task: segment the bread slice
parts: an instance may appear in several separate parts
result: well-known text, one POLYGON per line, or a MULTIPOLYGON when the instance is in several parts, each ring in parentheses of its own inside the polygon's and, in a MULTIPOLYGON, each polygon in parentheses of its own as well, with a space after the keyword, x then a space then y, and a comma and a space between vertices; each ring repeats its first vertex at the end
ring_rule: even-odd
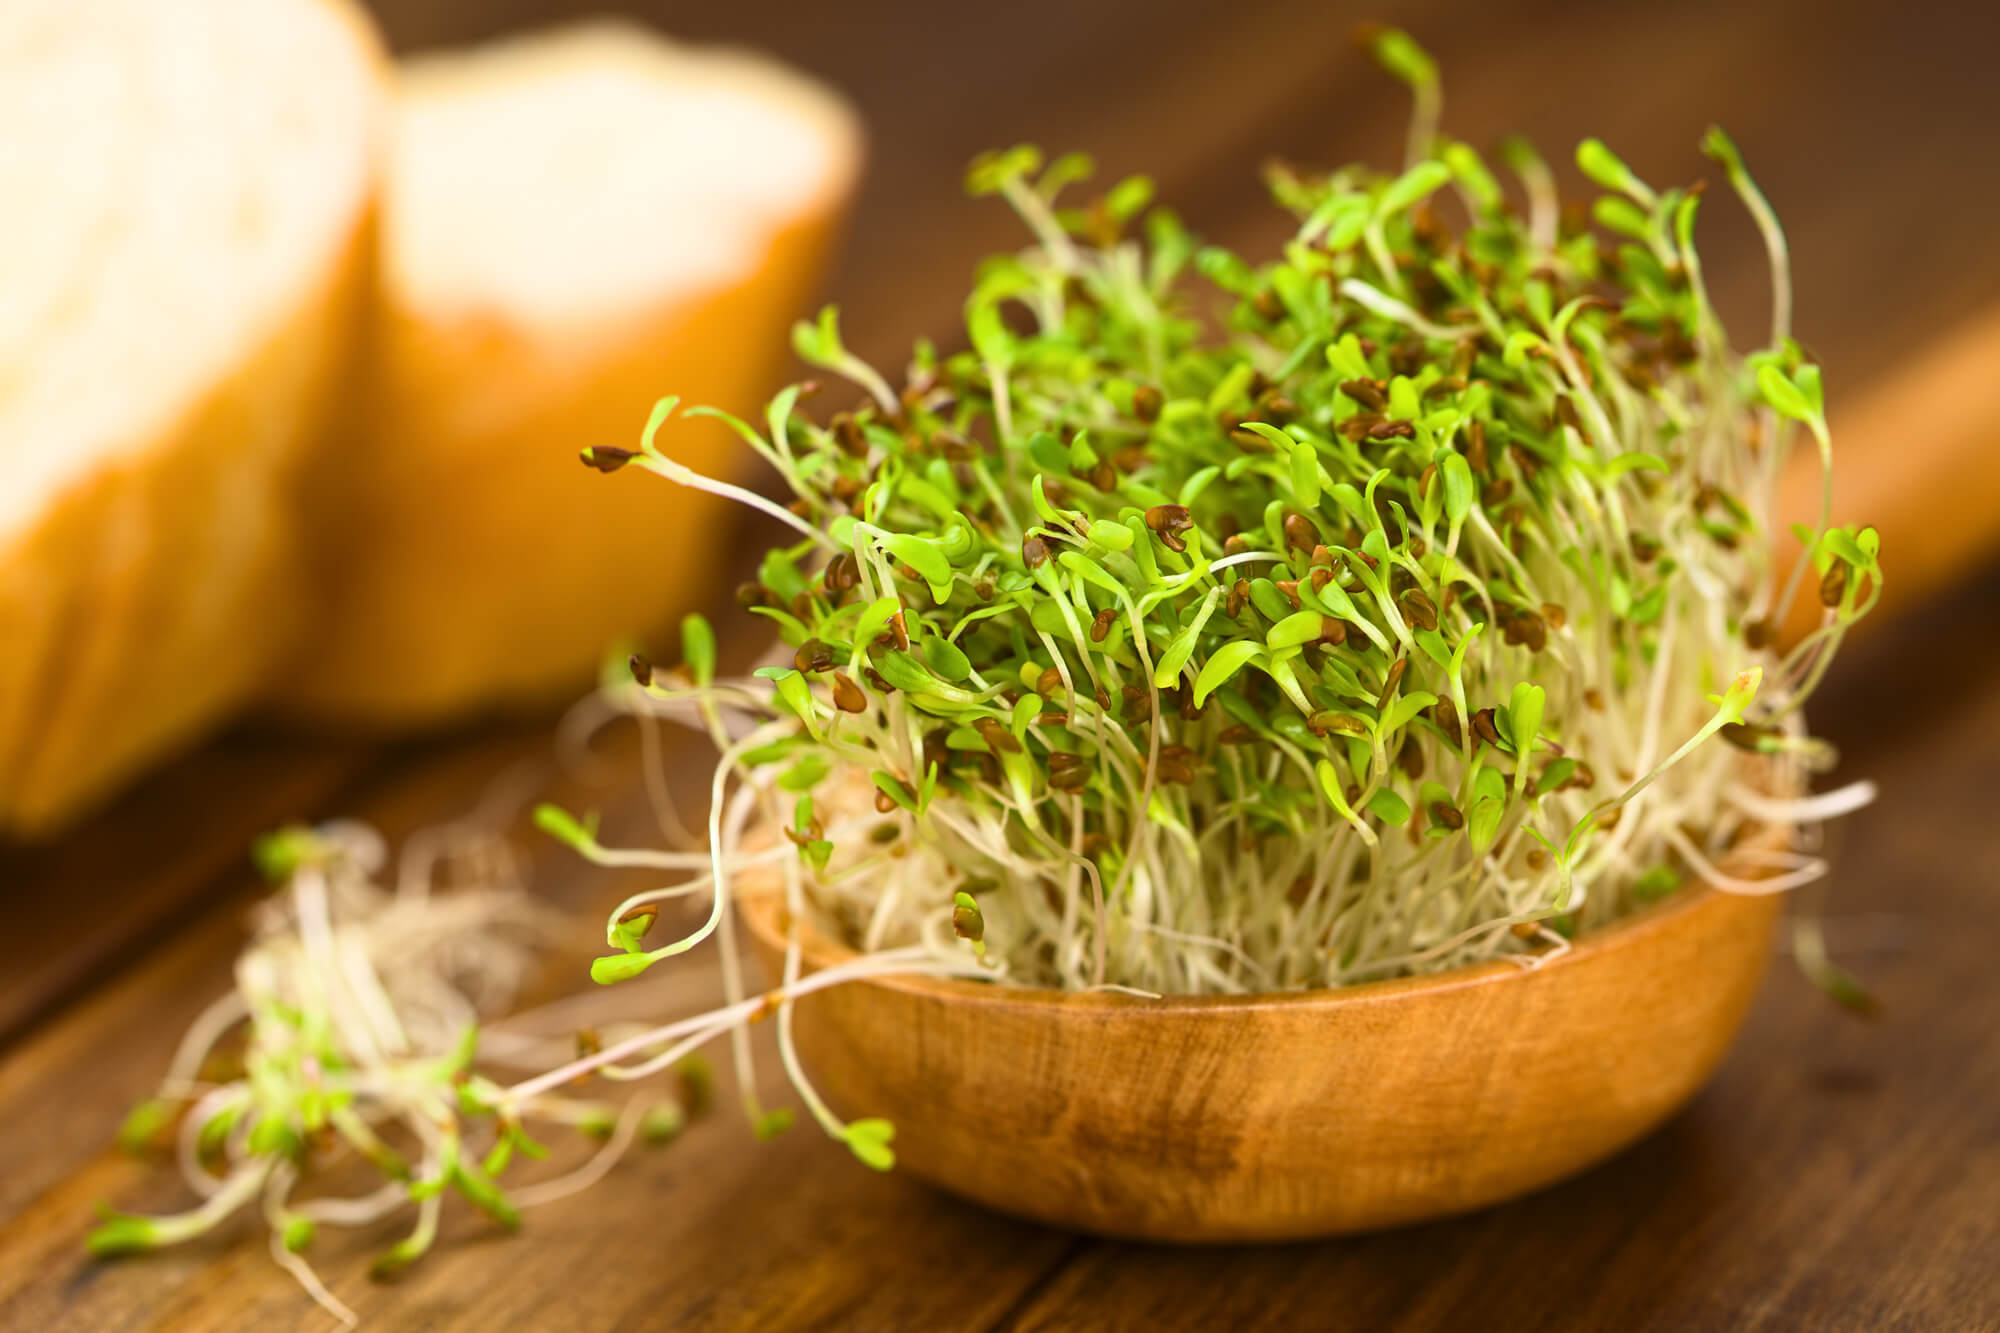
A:
MULTIPOLYGON (((679 47, 632 25, 598 22, 413 61, 402 70, 384 201, 381 284, 357 419, 317 472, 311 495, 320 593, 310 648, 280 682, 276 706, 297 716, 394 727, 564 699, 588 683, 607 645, 660 629, 714 578, 722 504, 643 475, 602 476, 581 466, 577 451, 590 444, 632 447, 655 399, 664 393, 747 412, 765 396, 859 170, 859 132, 844 103, 804 78, 751 55, 679 47)), ((728 471, 739 447, 712 421, 677 423, 669 446, 697 468, 728 471)))
POLYGON ((300 614, 292 527, 286 519, 305 442, 321 422, 335 369, 350 349, 366 268, 384 68, 372 30, 348 6, 321 0, 7 0, 0 13, 0 229, 0 681, 0 835, 45 831, 111 789, 122 777, 254 694, 291 649, 300 614))

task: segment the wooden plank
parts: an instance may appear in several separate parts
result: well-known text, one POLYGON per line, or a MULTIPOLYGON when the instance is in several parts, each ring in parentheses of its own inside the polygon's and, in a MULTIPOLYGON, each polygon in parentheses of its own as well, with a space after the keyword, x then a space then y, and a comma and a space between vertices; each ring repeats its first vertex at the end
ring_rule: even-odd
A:
MULTIPOLYGON (((504 1264, 478 1220, 455 1216, 444 1247, 394 1288, 370 1284, 362 1274, 395 1228, 328 1238, 320 1255, 327 1278, 361 1310, 469 1326, 582 1319, 590 1327, 657 1320, 666 1326, 729 1328, 804 1321, 809 1312, 850 1308, 890 1309, 905 1326, 936 1326, 961 1314, 990 1322, 1068 1251, 1065 1238, 993 1219, 900 1177, 870 1173, 807 1126, 762 1146, 735 1113, 726 1070, 720 1113, 668 1150, 644 1154, 596 1189, 532 1215, 533 1245, 506 1244, 504 1264), (887 1279, 910 1261, 968 1284, 897 1284, 887 1279), (611 1277, 592 1269, 617 1255, 611 1277)), ((0 1328, 249 1328, 296 1321, 306 1310, 292 1280, 270 1264, 249 1222, 185 1250, 118 1265, 93 1264, 79 1247, 99 1199, 132 1209, 173 1210, 191 1202, 169 1169, 122 1159, 107 1142, 123 1111, 156 1081, 180 1029, 226 983, 244 905, 258 889, 241 875, 193 926, 25 1042, 0 1069, 0 1114, 20 1127, 0 1145, 0 1328)), ((496 774, 543 762, 548 742, 539 731, 438 748, 346 810, 392 836, 461 815, 496 774)), ((599 873, 532 834, 516 840, 532 856, 540 895, 579 911, 580 937, 596 935, 595 918, 647 877, 599 873)), ((600 746, 606 782, 559 777, 543 786, 572 806, 604 805, 609 836, 646 837, 630 735, 600 746)), ((610 1000, 617 1012, 670 1016, 719 1002, 720 986, 713 950, 661 971, 661 983, 621 987, 610 1000)), ((573 990, 592 950, 587 938, 557 954, 542 989, 573 990)), ((706 780, 700 763, 676 765, 687 788, 706 780)))
MULTIPOLYGON (((2000 881, 2000 843, 1966 831, 1988 817, 2000 774, 2000 621, 1945 607, 1907 626, 1910 638, 1938 644, 1941 659, 1969 663, 1938 688, 1892 690, 1901 643, 1866 644, 1822 720, 1848 753, 1840 776, 1876 778, 1883 799, 1835 834, 1839 853, 1829 889, 1831 939, 1887 1002, 1887 1019, 1872 1025, 1844 1015, 1781 963, 1736 1051, 1709 1090, 1664 1130, 1602 1168, 1541 1195, 1470 1218, 1326 1244, 1255 1250, 1173 1250, 1109 1243, 1091 1245, 1002 1328, 1023 1333, 1069 1327, 1082 1307, 1098 1328, 1496 1327, 1655 1328, 2000 1328, 2000 1290, 1990 1260, 2000 1247, 2000 1143, 1994 1109, 2000 1106, 2000 988, 1993 983, 1993 886, 2000 881)), ((1969 590, 1968 605, 2000 605, 2000 576, 1969 590)))
MULTIPOLYGON (((376 1236, 330 1256, 329 1274, 389 1326, 659 1326, 1070 1327, 1545 1322, 1581 1326, 2000 1326, 1982 1259, 1995 1250, 1994 1071, 1990 847, 1974 797, 1996 789, 1994 635, 1966 628, 1987 613, 1898 634, 1897 648, 1922 643, 1920 689, 1906 660, 1864 655, 1843 669, 1859 685, 1827 715, 1889 793, 1847 836, 1834 896, 1852 935, 1903 930, 1910 952, 1859 959, 1893 1006, 1883 1028, 1859 1028, 1782 974, 1720 1082, 1686 1118, 1613 1164, 1555 1192, 1479 1218, 1333 1245, 1233 1252, 1159 1251, 1072 1240, 985 1217, 894 1178, 872 1177, 806 1132, 760 1148, 723 1120, 532 1220, 526 1240, 489 1244, 475 1224, 395 1289, 351 1282, 376 1236)), ((1594 129, 1661 180, 1703 173, 1690 145, 1709 116, 1731 125, 1791 226, 1800 275, 1802 328, 1825 355, 1836 400, 1928 330, 2000 289, 2000 254, 1983 235, 2000 182, 1954 165, 1981 161, 1995 103, 1984 65, 2000 16, 1976 7, 1895 24, 1857 6, 1655 7, 1624 0, 1562 17, 1513 3, 1452 16, 1441 3, 1376 7, 1415 28, 1447 64, 1450 125, 1478 143, 1520 127, 1554 148, 1594 129), (1921 70, 1925 96, 1888 96, 1900 70, 1921 70)), ((1265 154, 1391 159, 1404 104, 1345 48, 1347 14, 1295 0, 1262 8, 1138 4, 888 7, 872 15, 789 0, 745 0, 722 11, 645 7, 680 30, 769 43, 853 89, 876 129, 877 161, 836 286, 855 345, 890 362, 916 330, 949 330, 972 258, 1016 235, 1001 209, 958 197, 957 172, 972 151, 1021 138, 1097 149, 1108 171, 1151 169, 1200 228, 1237 242, 1271 225, 1252 171, 1265 154)), ((295 1325, 306 1309, 248 1229, 181 1253, 118 1266, 87 1265, 76 1250, 93 1199, 171 1207, 178 1186, 102 1151, 122 1109, 155 1078, 183 1021, 222 984, 248 876, 235 870, 214 887, 232 898, 23 1042, 0 1070, 0 1218, 0 1325, 43 1328, 227 1328, 295 1325)), ((513 749, 435 750, 350 810, 406 827, 460 812, 513 749)), ((436 42, 575 7, 532 0, 411 0, 388 12, 400 40, 436 42)), ((1717 207, 1711 276, 1754 331, 1762 297, 1755 239, 1717 207)), ((601 908, 618 889, 545 859, 551 891, 601 908)), ((249 818, 194 836, 205 866, 236 866, 249 818)), ((66 888, 50 871, 23 880, 37 901, 66 888)), ((302 785, 293 809, 335 811, 302 785)), ((1988 583, 1961 605, 1992 607, 2000 591, 1988 583)), ((707 977, 683 972, 690 1002, 707 977)))
POLYGON ((242 866, 251 837, 327 800, 367 768, 377 751, 351 743, 297 744, 233 736, 186 757, 146 780, 60 843, 31 847, 0 845, 0 901, 6 905, 6 927, 0 937, 0 1050, 48 1013, 171 928, 216 879, 242 866))

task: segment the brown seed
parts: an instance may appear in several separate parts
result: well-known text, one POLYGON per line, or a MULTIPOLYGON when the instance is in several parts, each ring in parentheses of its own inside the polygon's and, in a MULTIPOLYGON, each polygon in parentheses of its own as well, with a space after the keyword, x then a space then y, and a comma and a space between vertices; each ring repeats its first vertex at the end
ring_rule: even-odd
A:
POLYGON ((1117 469, 1108 459, 1101 459, 1089 473, 1089 480, 1092 486, 1101 491, 1112 492, 1119 484, 1119 475, 1117 469))
MULTIPOLYGON (((1144 519, 1146 526, 1164 540, 1190 529, 1194 526, 1188 507, 1177 504, 1164 504, 1152 507, 1145 512, 1144 519)), ((1184 549, 1184 544, 1173 549, 1184 549)))
POLYGON ((580 459, 587 466, 607 474, 617 471, 638 455, 634 451, 606 446, 590 446, 580 451, 580 459))
POLYGON ((1260 394, 1257 405, 1265 421, 1282 426, 1289 423, 1298 417, 1299 411, 1297 403, 1281 394, 1271 391, 1260 394))
POLYGON ((1839 608, 1847 589, 1849 567, 1845 561, 1836 558, 1829 566, 1819 585, 1819 599, 1824 607, 1839 608))
POLYGON ((1566 608, 1554 603, 1544 603, 1541 607, 1541 615, 1549 627, 1560 632, 1566 625, 1566 608))
POLYGON ((879 813, 889 814, 897 810, 897 802, 886 792, 878 789, 874 801, 875 807, 879 813))
POLYGON ((1078 791, 1089 783, 1090 771, 1082 756, 1065 752, 1052 752, 1049 757, 1049 771, 1048 782, 1051 787, 1060 790, 1078 791))
POLYGON ((1464 825, 1464 816, 1456 807, 1444 800, 1436 800, 1429 805, 1428 811, 1432 825, 1454 831, 1461 829, 1464 825))
POLYGON ((1472 471, 1476 474, 1487 472, 1489 463, 1486 427, 1483 421, 1473 421, 1468 432, 1467 461, 1472 471))
POLYGON ((1386 406, 1386 397, 1381 386, 1371 380, 1361 378, 1342 382, 1339 386, 1339 390, 1358 404, 1374 412, 1382 412, 1386 406))
POLYGON ((903 610, 899 610, 888 619, 888 630, 895 648, 900 651, 906 651, 911 647, 903 610))
POLYGON ((994 718, 988 717, 976 720, 973 727, 994 753, 1021 753, 1023 747, 1003 723, 994 718))
POLYGON ((1511 479, 1502 477, 1490 481, 1481 491, 1481 504, 1489 510, 1500 508, 1513 493, 1513 483, 1511 479))
POLYGON ((1413 590, 1403 595, 1399 603, 1405 617, 1410 623, 1423 630, 1436 630, 1438 623, 1438 611, 1431 599, 1422 592, 1413 590))
POLYGON ((1233 620, 1239 617, 1249 598, 1250 586, 1247 579, 1238 577, 1233 584, 1225 602, 1225 610, 1228 617, 1233 620))
POLYGON ((1557 423, 1582 435, 1584 430, 1580 415, 1571 397, 1567 394, 1560 394, 1555 398, 1554 413, 1557 423))
POLYGON ((1232 724, 1217 734, 1217 743, 1223 745, 1236 745, 1248 743, 1255 739, 1255 735, 1250 728, 1242 724, 1232 724))
POLYGON ((1115 609, 1107 607, 1098 611, 1093 617, 1090 633, 1092 641, 1098 643, 1104 642, 1118 614, 1115 609))
POLYGON ((1044 698, 1055 698, 1067 689, 1062 674, 1057 668, 1051 666, 1043 670, 1038 676, 1036 692, 1044 698))
POLYGON ((830 430, 838 447, 850 457, 861 458, 868 453, 868 445, 863 430, 851 414, 843 412, 835 414, 830 423, 830 430))
POLYGON ((922 758, 925 773, 934 769, 941 774, 949 765, 951 754, 947 741, 948 733, 947 729, 940 727, 926 733, 923 741, 922 758))
POLYGON ((801 673, 811 673, 829 669, 833 663, 833 652, 829 645, 815 638, 810 638, 800 645, 794 656, 794 666, 801 673))
POLYGON ((1605 708, 1605 701, 1601 691, 1593 687, 1586 689, 1583 693, 1583 700, 1587 707, 1597 712, 1602 712, 1605 708))
POLYGON ((1455 748, 1463 748, 1463 733, 1455 705, 1450 697, 1444 697, 1431 710, 1432 719, 1446 735, 1455 748))
POLYGON ((1347 641, 1348 631, 1346 623, 1339 618, 1322 615, 1321 631, 1317 641, 1323 644, 1337 647, 1342 645, 1347 641))
POLYGON ((746 582, 738 585, 735 591, 734 598, 738 605, 744 609, 752 609, 765 605, 767 601, 766 591, 761 584, 754 582, 746 582))
POLYGON ((653 677, 653 666, 647 658, 641 654, 635 653, 628 658, 628 666, 634 680, 643 687, 651 685, 653 677))
POLYGON ((1397 767, 1413 782, 1421 778, 1425 768, 1422 748, 1413 732, 1406 736, 1396 758, 1397 767))
POLYGON ((1391 665, 1386 674, 1384 683, 1378 697, 1376 704, 1378 711, 1386 707, 1389 701, 1395 694, 1402 680, 1408 665, 1407 656, 1399 656, 1391 665))
POLYGON ((1274 585, 1282 595, 1288 598, 1294 611, 1302 610, 1301 601, 1297 591, 1297 580, 1274 580, 1274 585))
POLYGON ((1497 746, 1500 740, 1495 720, 1495 708, 1489 707, 1476 711, 1472 718, 1472 732, 1478 739, 1488 744, 1497 746))
POLYGON ((1634 559, 1641 565, 1649 564, 1659 555, 1661 548, 1659 542, 1640 533, 1632 533, 1630 540, 1630 546, 1634 559))
POLYGON ((1252 307, 1258 317, 1268 323, 1273 323, 1281 319, 1285 313, 1284 303, 1272 289, 1266 287, 1256 295, 1252 302, 1252 307))
POLYGON ((850 553, 843 552, 834 556, 825 567, 822 578, 823 584, 829 592, 843 593, 859 585, 859 564, 850 553))
POLYGON ((1063 727, 1070 724, 1070 714, 1066 711, 1054 710, 1041 713, 1036 719, 1037 725, 1044 727, 1063 727))
POLYGON ((1049 547, 1045 539, 1038 533, 1029 533, 1023 540, 1021 548, 1023 562, 1027 569, 1034 570, 1047 563, 1050 557, 1049 547))
POLYGON ((1546 647, 1547 625, 1539 614, 1532 611, 1521 611, 1503 621, 1503 637, 1505 642, 1511 645, 1528 647, 1531 652, 1539 653, 1546 647))
POLYGON ((1758 619, 1745 623, 1742 633, 1745 645, 1753 649, 1764 649, 1773 642, 1774 634, 1770 621, 1766 619, 1758 619))
POLYGON ((1309 551, 1320 545, 1320 536, 1314 524, 1305 516, 1295 511, 1288 511, 1283 519, 1282 528, 1287 549, 1309 551))
POLYGON ((1546 851, 1540 848, 1530 848, 1526 855, 1526 863, 1530 869, 1540 871, 1546 867, 1548 858, 1546 851))
POLYGON ((1143 423, 1150 424, 1158 419, 1164 404, 1164 396, 1161 390, 1151 385, 1141 385, 1133 392, 1133 411, 1136 418, 1143 423))
POLYGON ((832 678, 832 694, 836 707, 842 711, 850 713, 861 713, 867 709, 867 700, 865 694, 855 682, 844 674, 835 674, 832 678))
POLYGON ((1510 928, 1510 932, 1515 938, 1526 939, 1536 936, 1540 930, 1539 923, 1531 921, 1515 922, 1510 928))

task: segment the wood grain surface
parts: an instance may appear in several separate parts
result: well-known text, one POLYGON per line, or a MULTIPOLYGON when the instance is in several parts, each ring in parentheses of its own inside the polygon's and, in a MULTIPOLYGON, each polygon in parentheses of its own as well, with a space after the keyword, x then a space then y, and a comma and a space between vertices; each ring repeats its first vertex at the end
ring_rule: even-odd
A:
MULTIPOLYGON (((1507 959, 1436 975, 1266 996, 1134 997, 995 987, 975 982, 899 976, 827 989, 797 1002, 794 1021, 801 1055, 816 1086, 841 1115, 890 1118, 899 1168, 1007 1214, 1104 1236, 1181 1244, 1318 1239, 1452 1216, 1538 1190, 1600 1161, 1657 1127, 1706 1081, 1732 1044, 1765 971, 1781 901, 1697 887, 1595 933, 1531 969, 1507 959)), ((786 949, 782 891, 740 900, 767 976, 781 977, 786 949)), ((802 938, 808 971, 856 956, 808 924, 802 938)), ((1760 847, 1784 846, 1789 832, 1766 829, 1760 847)))
MULTIPOLYGON (((734 1115, 702 1121, 674 1146, 640 1154, 594 1190, 536 1212, 515 1239, 454 1209, 442 1247, 394 1287, 361 1276, 384 1235, 326 1236, 315 1259, 376 1329, 479 1329, 2000 1329, 2000 837, 2000 573, 1988 570, 1862 641, 1840 665, 1815 720, 1845 750, 1841 775, 1875 777, 1882 801, 1831 834, 1837 869, 1823 893, 1835 948, 1884 998, 1887 1016, 1871 1025, 1836 1011, 1779 959, 1741 1039, 1706 1092, 1654 1136, 1566 1185, 1468 1218, 1333 1242, 1260 1248, 1166 1249, 1088 1239, 1003 1219, 929 1190, 904 1172, 878 1177, 808 1131, 759 1145, 734 1115)), ((1145 169, 1204 234, 1242 244, 1274 235, 1254 174, 1263 157, 1394 159, 1406 105, 1350 51, 1346 32, 1363 16, 1409 24, 1445 63, 1448 127, 1481 145, 1521 128, 1552 153, 1595 131, 1656 181, 1704 174, 1694 145, 1711 119, 1730 127, 1788 224, 1797 263, 1799 334, 1824 359, 1834 414, 1894 374, 1923 375, 1924 349, 1999 299, 1999 85, 1990 74, 2000 11, 1971 5, 1537 3, 1328 5, 1321 1, 1023 0, 1010 4, 690 2, 623 6, 691 36, 762 44, 848 89, 870 123, 874 162, 832 289, 859 350, 889 358, 917 332, 948 338, 971 262, 1015 235, 1001 211, 960 197, 958 171, 973 151, 1020 139, 1095 150, 1108 172, 1145 169)), ((0 1329, 237 1330, 323 1325, 247 1224, 175 1253, 101 1266, 80 1251, 96 1201, 163 1210, 188 1203, 173 1175, 107 1149, 123 1109, 157 1079, 184 1022, 223 985, 254 883, 241 850, 250 831, 288 817, 361 816, 397 835, 471 810, 500 773, 547 764, 548 729, 524 726, 389 750, 331 740, 235 737, 161 774, 64 844, 0 855, 0 1329)), ((378 0, 385 26, 400 49, 457 41, 604 5, 546 0, 378 0)), ((1767 301, 1755 234, 1722 206, 1705 211, 1710 276, 1728 316, 1752 336, 1767 301)), ((552 790, 637 835, 643 819, 629 744, 612 746, 596 785, 556 773, 552 790)), ((630 888, 524 836, 539 891, 577 910, 602 910, 630 888)), ((692 959, 644 1000, 666 1013, 713 992, 708 965, 692 959)), ((1962 462, 1989 486, 1997 464, 1976 448, 1962 462)), ((1977 394, 1998 377, 1972 371, 1951 380, 1977 394)), ((575 959, 556 959, 550 985, 580 977, 575 959)))

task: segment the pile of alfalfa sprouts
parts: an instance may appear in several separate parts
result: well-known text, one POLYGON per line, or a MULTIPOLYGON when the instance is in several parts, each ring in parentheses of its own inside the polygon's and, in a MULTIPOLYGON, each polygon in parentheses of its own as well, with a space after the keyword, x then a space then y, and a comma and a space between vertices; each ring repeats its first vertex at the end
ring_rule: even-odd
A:
MULTIPOLYGON (((1691 879, 1732 891, 1777 892, 1821 874, 1820 860, 1750 833, 1830 817, 1867 800, 1866 787, 1801 796, 1830 758, 1800 713, 1845 634, 1881 592, 1875 532, 1830 526, 1827 502, 1789 560, 1767 525, 1780 472, 1801 438, 1832 466, 1819 373, 1790 336, 1786 244, 1773 213, 1719 130, 1702 145, 1760 226, 1774 272, 1769 346, 1738 356, 1708 299, 1692 237, 1702 189, 1654 190, 1595 139, 1575 159, 1601 193, 1585 213, 1561 208, 1549 168, 1518 140, 1501 145, 1524 202, 1513 201, 1472 146, 1440 135, 1435 68, 1403 34, 1382 33, 1373 52, 1416 91, 1417 114, 1403 171, 1269 172, 1270 192, 1296 228, 1264 263, 1199 243, 1138 177, 1072 206, 1090 163, 1019 147, 975 162, 968 187, 1007 200, 1034 243, 980 265, 956 354, 920 342, 897 384, 843 348, 831 309, 795 334, 804 360, 859 387, 859 402, 816 418, 825 388, 788 387, 756 425, 714 410, 778 475, 783 503, 693 472, 670 457, 673 398, 657 405, 638 450, 585 449, 591 467, 643 470, 756 506, 788 528, 738 599, 784 640, 783 660, 744 680, 718 680, 713 630, 690 617, 679 669, 634 660, 594 706, 704 730, 718 747, 705 852, 607 849, 588 822, 544 806, 538 822, 595 861, 685 876, 618 906, 593 977, 614 983, 721 934, 726 1007, 596 1044, 578 1059, 509 1087, 472 1073, 468 1015, 437 1004, 418 1042, 393 989, 396 909, 350 922, 352 956, 334 960, 311 903, 353 851, 327 846, 300 861, 289 933, 252 951, 234 1011, 286 1067, 207 1088, 176 1067, 191 1140, 235 1164, 219 1179, 186 1152, 213 1218, 262 1191, 280 1243, 313 1207, 285 1205, 305 1136, 322 1128, 373 1160, 376 1119, 405 1122, 423 1154, 381 1198, 420 1201, 419 1252, 448 1185, 504 1219, 513 1207, 494 1179, 528 1119, 606 1117, 564 1099, 582 1074, 645 1075, 730 1032, 760 1127, 784 1123, 755 1105, 744 1024, 775 1009, 786 1070, 814 1118, 872 1166, 893 1162, 886 1121, 840 1121, 806 1083, 790 1038, 790 996, 860 976, 916 972, 1070 990, 1238 994, 1348 984, 1511 956, 1528 966, 1691 879), (780 988, 752 997, 737 966, 728 901, 743 890, 784 892, 793 935, 780 988), (803 977, 797 923, 829 928, 858 956, 803 977), (692 934, 651 943, 659 900, 690 895, 709 909, 692 934), (1773 631, 1801 596, 1821 603, 1819 627, 1782 652, 1773 631), (500 1147, 476 1165, 459 1136, 460 1117, 492 1121, 500 1147)), ((192 1228, 124 1219, 105 1248, 160 1242, 192 1228)), ((1809 937, 1801 959, 1836 994, 1856 993, 1809 937)))

